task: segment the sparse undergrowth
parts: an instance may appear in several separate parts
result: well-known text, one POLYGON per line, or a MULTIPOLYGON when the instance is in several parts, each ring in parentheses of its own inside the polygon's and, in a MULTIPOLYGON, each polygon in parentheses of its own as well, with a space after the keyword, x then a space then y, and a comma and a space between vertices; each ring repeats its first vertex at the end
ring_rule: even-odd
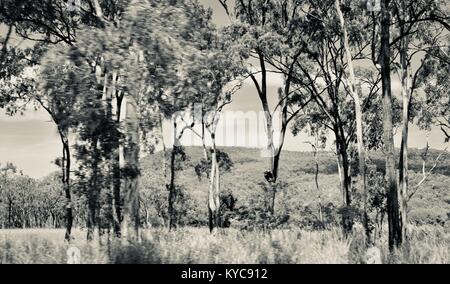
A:
MULTIPOLYGON (((365 254, 359 230, 347 240, 343 238, 339 228, 324 231, 286 230, 275 230, 266 233, 258 231, 240 231, 233 229, 222 230, 211 236, 206 228, 181 228, 173 232, 169 232, 165 229, 150 229, 143 232, 143 241, 138 244, 124 244, 115 240, 108 242, 105 237, 101 243, 97 240, 90 243, 85 242, 85 232, 77 229, 74 233, 75 238, 71 246, 77 246, 81 251, 81 263, 231 263, 235 264, 248 263, 364 263, 365 254)), ((66 263, 68 245, 61 240, 64 230, 36 229, 27 230, 0 230, 0 263, 66 263)), ((383 263, 450 263, 450 235, 447 229, 437 226, 410 227, 410 249, 388 254, 386 239, 382 239, 378 244, 381 249, 383 263)))

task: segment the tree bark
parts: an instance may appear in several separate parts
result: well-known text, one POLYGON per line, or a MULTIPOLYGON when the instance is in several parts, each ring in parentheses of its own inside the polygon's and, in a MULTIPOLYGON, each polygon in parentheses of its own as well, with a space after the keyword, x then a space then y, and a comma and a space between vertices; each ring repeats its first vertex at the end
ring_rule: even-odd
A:
POLYGON ((268 209, 269 213, 272 215, 274 214, 275 210, 276 182, 277 177, 278 163, 280 155, 276 151, 274 144, 273 134, 274 132, 272 121, 272 116, 270 115, 270 111, 266 101, 265 105, 264 110, 266 122, 266 133, 267 141, 266 156, 267 154, 269 159, 269 163, 268 170, 264 174, 264 176, 269 185, 269 191, 270 197, 268 209))
POLYGON ((267 98, 267 72, 264 59, 262 52, 258 50, 259 59, 259 63, 261 68, 261 84, 259 84, 255 77, 252 74, 251 77, 257 89, 260 100, 264 113, 266 125, 266 129, 267 144, 266 149, 264 155, 269 158, 268 169, 264 173, 264 179, 268 182, 271 194, 269 204, 267 208, 270 214, 274 215, 275 193, 275 189, 277 170, 277 161, 276 152, 273 136, 274 132, 272 118, 267 98))
POLYGON ((70 181, 71 158, 70 153, 70 148, 68 138, 68 132, 60 131, 60 136, 63 146, 63 158, 61 163, 62 169, 62 181, 64 189, 65 197, 65 222, 66 226, 65 239, 66 241, 70 242, 71 238, 71 232, 73 224, 73 216, 71 196, 70 181))
POLYGON ((208 195, 208 203, 209 221, 209 225, 210 233, 220 226, 219 222, 220 214, 219 210, 220 208, 220 171, 218 162, 217 157, 217 151, 215 141, 215 134, 211 133, 212 144, 211 153, 211 164, 210 181, 208 195))
POLYGON ((401 217, 395 167, 394 144, 393 133, 392 110, 391 78, 390 69, 391 48, 390 47, 390 27, 391 17, 389 9, 390 0, 381 0, 382 13, 381 26, 381 50, 380 59, 382 82, 383 106, 383 120, 384 142, 384 149, 386 157, 386 172, 387 194, 388 219, 389 235, 389 247, 391 251, 402 244, 402 228, 401 217))
POLYGON ((168 197, 168 202, 169 224, 169 230, 176 229, 176 215, 175 206, 176 198, 175 177, 176 173, 175 166, 176 153, 178 145, 177 132, 177 124, 174 119, 174 143, 171 151, 170 162, 170 177, 169 184, 165 184, 169 192, 168 197))
POLYGON ((120 166, 120 146, 121 142, 119 126, 120 126, 121 111, 122 107, 123 95, 117 90, 116 86, 118 78, 116 72, 113 75, 113 94, 116 98, 116 104, 115 125, 117 130, 116 135, 112 137, 112 165, 113 176, 112 181, 113 206, 114 210, 113 216, 114 230, 116 237, 121 238, 121 224, 123 220, 122 212, 123 204, 123 199, 121 195, 122 177, 120 166))
POLYGON ((403 241, 406 241, 407 235, 407 210, 408 188, 408 132, 410 99, 411 95, 410 89, 411 87, 408 57, 408 51, 409 39, 406 35, 401 42, 400 60, 402 69, 401 73, 402 93, 402 136, 400 153, 399 164, 399 181, 400 193, 399 198, 401 218, 401 237, 403 241))
POLYGON ((349 160, 348 159, 347 146, 344 139, 339 131, 335 131, 336 141, 336 147, 337 151, 339 172, 340 172, 341 189, 343 196, 343 202, 345 207, 342 213, 343 233, 347 236, 351 234, 353 227, 353 217, 350 211, 352 203, 351 194, 351 181, 349 160))
POLYGON ((117 147, 113 152, 112 164, 113 176, 112 186, 113 196, 113 202, 114 212, 113 216, 114 228, 114 233, 119 239, 121 236, 121 224, 123 219, 122 217, 122 213, 123 201, 121 195, 121 179, 120 160, 119 147, 119 143, 114 143, 117 147))

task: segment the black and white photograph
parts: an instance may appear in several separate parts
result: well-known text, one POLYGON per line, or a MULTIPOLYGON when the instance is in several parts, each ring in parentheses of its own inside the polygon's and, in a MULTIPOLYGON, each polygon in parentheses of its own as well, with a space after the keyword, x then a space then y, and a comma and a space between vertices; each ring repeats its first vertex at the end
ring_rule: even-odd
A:
POLYGON ((441 0, 0 0, 0 264, 164 264, 184 265, 168 275, 176 279, 202 279, 210 283, 219 279, 276 279, 271 264, 450 264, 450 1, 441 0))

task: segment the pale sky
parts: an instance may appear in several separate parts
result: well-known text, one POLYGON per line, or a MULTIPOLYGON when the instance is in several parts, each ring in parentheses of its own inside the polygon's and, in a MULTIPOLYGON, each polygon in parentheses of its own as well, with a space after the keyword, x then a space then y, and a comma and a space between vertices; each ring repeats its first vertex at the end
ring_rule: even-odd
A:
MULTIPOLYGON (((7 117, 1 110, 0 117, 0 166, 8 162, 13 162, 27 175, 37 178, 43 177, 58 169, 52 162, 61 154, 61 143, 55 127, 50 118, 44 110, 29 110, 22 116, 7 117)), ((218 146, 239 146, 262 147, 265 142, 265 135, 261 120, 257 120, 261 107, 256 91, 251 82, 247 82, 244 86, 235 96, 232 104, 225 109, 225 118, 220 122, 218 130, 218 146), (243 119, 239 120, 238 117, 251 118, 256 118, 255 123, 244 124, 243 119), (231 117, 231 122, 226 119, 231 117)), ((443 136, 439 129, 434 129, 429 133, 420 130, 415 126, 410 127, 409 144, 411 148, 423 148, 426 144, 427 138, 431 147, 437 149, 444 149, 443 136)), ((292 151, 309 151, 311 147, 303 142, 310 140, 305 134, 295 137, 288 131, 284 149, 292 151)), ((269 92, 275 94, 281 83, 281 78, 276 75, 270 75, 268 80, 269 86, 269 92)), ((220 26, 229 21, 221 9, 217 9, 217 4, 213 6, 215 20, 220 26)), ((184 140, 187 145, 200 145, 198 140, 192 140, 188 133, 184 140)), ((167 125, 164 130, 166 143, 170 142, 170 129, 167 125)), ((396 147, 400 144, 400 137, 395 135, 396 147)), ((201 0, 206 4, 211 5, 217 1, 201 0)), ((4 35, 4 29, 0 29, 0 35, 4 35)), ((394 87, 394 92, 399 89, 394 87)))

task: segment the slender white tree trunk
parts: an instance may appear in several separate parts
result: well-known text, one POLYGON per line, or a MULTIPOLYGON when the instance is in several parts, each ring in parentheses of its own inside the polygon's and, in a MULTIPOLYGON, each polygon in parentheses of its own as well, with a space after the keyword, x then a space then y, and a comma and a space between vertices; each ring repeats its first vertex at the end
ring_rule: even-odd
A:
POLYGON ((363 209, 364 213, 363 220, 366 232, 367 241, 370 243, 371 242, 370 229, 368 224, 367 203, 366 175, 365 172, 365 151, 363 137, 363 126, 362 111, 361 106, 362 104, 360 96, 357 90, 351 52, 349 44, 348 35, 344 17, 340 7, 340 0, 335 0, 335 5, 337 13, 339 18, 341 29, 343 33, 343 40, 346 56, 348 68, 348 83, 352 98, 353 98, 355 107, 356 126, 357 138, 357 144, 359 160, 359 169, 361 181, 363 201, 363 209))
POLYGON ((403 241, 405 241, 407 236, 407 210, 408 188, 408 139, 409 109, 411 93, 411 88, 410 67, 408 61, 408 50, 409 40, 407 35, 402 39, 400 55, 401 67, 402 98, 402 133, 401 148, 399 166, 399 197, 398 197, 400 206, 402 229, 401 233, 403 241))

